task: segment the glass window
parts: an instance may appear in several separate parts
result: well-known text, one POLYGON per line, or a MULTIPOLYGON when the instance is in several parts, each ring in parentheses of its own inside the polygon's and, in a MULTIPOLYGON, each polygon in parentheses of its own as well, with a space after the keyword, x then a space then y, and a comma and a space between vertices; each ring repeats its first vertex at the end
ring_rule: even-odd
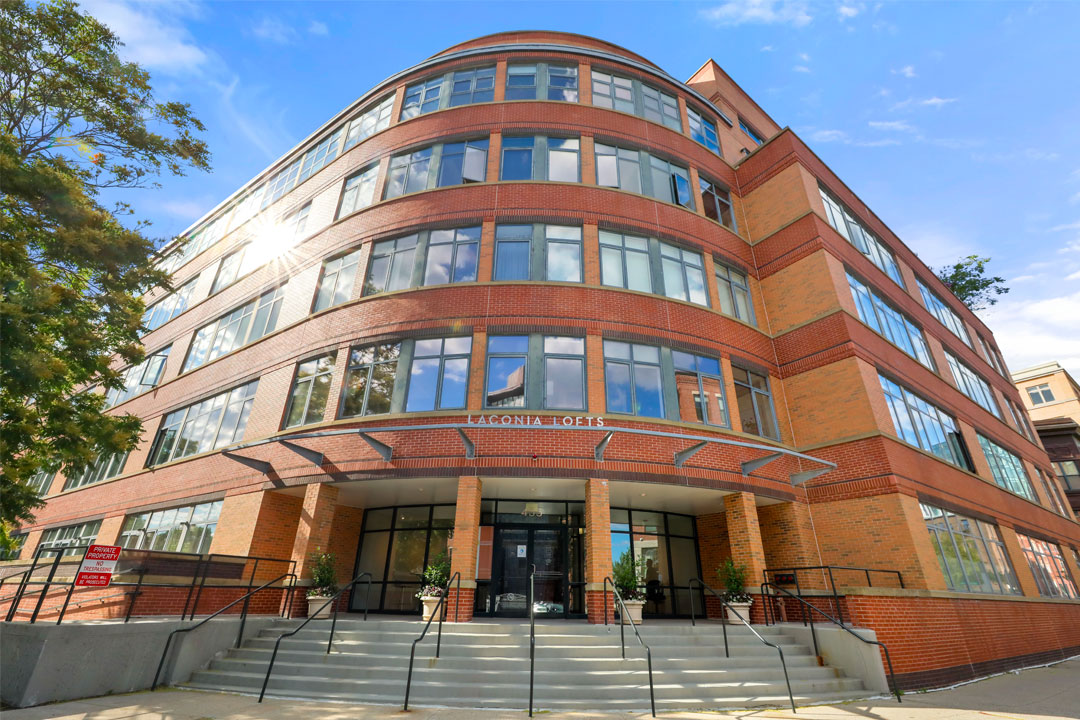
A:
POLYGON ((465 404, 472 337, 453 337, 417 340, 415 344, 405 408, 407 412, 465 408, 465 404))
POLYGON ((711 219, 735 231, 735 225, 731 199, 729 192, 716 184, 699 176, 699 188, 705 214, 711 219))
POLYGON ((946 350, 945 355, 949 366, 958 387, 963 394, 999 419, 1002 419, 1001 413, 989 384, 977 373, 946 350))
POLYGON ((717 131, 715 123, 692 108, 688 107, 687 111, 691 138, 709 149, 719 155, 721 154, 718 139, 717 131))
POLYGON ((635 110, 634 91, 634 84, 632 80, 601 72, 596 70, 592 70, 592 100, 594 105, 617 110, 633 114, 635 110))
POLYGON ((914 445, 962 468, 971 470, 963 440, 954 419, 939 408, 890 379, 879 374, 879 378, 890 412, 897 435, 907 443, 914 445))
POLYGON ((925 504, 920 504, 922 513, 936 554, 946 581, 948 589, 959 592, 1006 594, 1022 594, 997 526, 925 504))
POLYGON ((258 384, 255 380, 166 415, 151 448, 149 466, 157 465, 225 446, 242 440, 258 384))
POLYGON ((385 197, 388 199, 405 194, 426 190, 429 184, 429 174, 433 150, 432 146, 391 158, 386 185, 385 197))
POLYGON ((890 250, 864 227, 834 198, 824 188, 819 186, 820 195, 825 207, 827 220, 832 227, 876 266, 888 275, 894 282, 903 287, 903 280, 898 266, 890 250))
POLYGON ((578 70, 576 66, 547 65, 547 99, 556 101, 577 102, 579 98, 578 87, 578 70))
POLYGON ((313 312, 317 312, 346 302, 351 299, 361 251, 357 249, 347 254, 324 262, 314 302, 313 312))
POLYGON ((547 137, 547 180, 561 182, 580 182, 579 167, 579 140, 575 138, 563 138, 547 137))
POLYGON ((501 180, 509 181, 533 180, 534 146, 537 138, 531 137, 503 137, 502 142, 502 158, 500 170, 501 180))
POLYGON ((532 235, 532 225, 499 225, 496 229, 496 242, 494 280, 498 281, 519 280, 530 280, 530 251, 532 235))
POLYGON ((1047 497, 1049 502, 1049 506, 1057 513, 1067 518, 1069 517, 1065 508, 1064 498, 1060 493, 1055 480, 1052 475, 1048 477, 1041 469, 1036 469, 1036 473, 1047 497))
POLYGON ((80 547, 93 544, 101 525, 101 519, 60 528, 54 528, 44 531, 39 542, 37 551, 41 557, 52 557, 62 554, 61 549, 71 547, 80 547))
POLYGON ((487 385, 485 393, 485 407, 496 408, 521 408, 527 406, 526 396, 528 348, 529 342, 528 336, 492 336, 488 338, 487 361, 487 385))
POLYGON ((118 389, 109 389, 106 394, 106 407, 109 408, 119 404, 157 386, 163 374, 171 346, 167 346, 155 352, 147 354, 141 363, 131 366, 122 373, 123 387, 118 389))
POLYGON ((1035 502, 1038 502, 1029 478, 1021 460, 1018 456, 987 438, 980 433, 977 437, 991 470, 995 483, 1001 487, 1035 502))
POLYGON ((443 82, 443 76, 438 76, 408 87, 405 94, 401 117, 401 121, 439 109, 443 82))
POLYGON ((494 95, 494 88, 495 66, 458 71, 453 74, 450 101, 451 107, 484 102, 492 102, 494 95))
POLYGON ((617 413, 627 413, 639 416, 665 418, 665 411, 659 347, 604 340, 604 347, 607 411, 617 413))
POLYGON ((488 139, 451 143, 442 145, 442 151, 437 182, 437 187, 443 187, 475 182, 484 182, 486 174, 488 139))
POLYGON ((394 100, 394 95, 390 94, 379 103, 366 109, 361 115, 353 119, 349 125, 343 149, 344 152, 365 139, 389 126, 394 100))
POLYGON ((244 244, 240 248, 225 256, 221 261, 211 289, 211 294, 215 294, 231 284, 244 273, 241 269, 244 264, 244 259, 250 244, 244 244))
POLYGON ((665 125, 678 132, 682 131, 681 119, 677 101, 675 97, 643 84, 641 85, 644 117, 649 120, 665 125))
POLYGON ((739 125, 743 131, 756 145, 760 145, 764 143, 763 138, 740 118, 739 125))
POLYGON ((187 308, 191 300, 197 279, 197 276, 187 282, 175 291, 147 308, 143 316, 142 321, 146 332, 154 330, 184 312, 187 308))
POLYGON ((848 272, 847 277, 860 320, 869 327, 883 336, 921 364, 933 371, 934 365, 923 331, 889 303, 874 289, 848 272))
POLYGON ((63 490, 68 490, 105 481, 121 474, 128 458, 130 452, 124 452, 100 456, 82 472, 67 478, 63 490))
POLYGON ((768 379, 766 375, 733 366, 732 370, 736 393, 736 398, 743 432, 773 439, 779 440, 779 433, 768 379))
POLYGON ((670 203, 674 203, 690 209, 695 208, 690 184, 688 171, 684 168, 651 155, 649 159, 650 164, 652 185, 651 196, 659 200, 670 203))
POLYGON ((679 409, 680 419, 684 422, 712 424, 725 427, 729 425, 719 360, 679 351, 673 351, 676 387, 679 401, 679 409))
POLYGON ((546 258, 546 280, 550 281, 573 282, 583 282, 582 251, 582 231, 580 227, 556 225, 545 225, 546 258))
POLYGON ((940 297, 929 289, 921 280, 917 280, 919 290, 926 307, 944 326, 971 348, 971 340, 961 319, 940 297))
POLYGON ((477 280, 477 266, 478 252, 481 236, 481 226, 430 231, 425 264, 424 286, 462 282, 473 282, 477 280))
POLYGON ((546 336, 543 341, 544 383, 544 409, 575 410, 586 410, 585 379, 585 338, 574 337, 546 336))
POLYGON ((131 515, 126 518, 120 534, 119 543, 123 548, 204 554, 209 551, 220 515, 222 500, 196 505, 131 515))
POLYGON ((533 100, 537 98, 537 64, 509 64, 507 70, 507 81, 505 93, 505 100, 533 100))
POLYGON ((652 293, 648 239, 641 237, 600 230, 599 234, 601 269, 601 282, 605 285, 652 293))
POLYGON ((601 186, 614 187, 636 193, 642 194, 642 181, 640 155, 638 151, 595 143, 595 155, 597 179, 597 184, 601 186))
POLYGON ((264 209, 287 193, 296 184, 302 161, 301 157, 285 167, 274 175, 267 181, 261 202, 260 209, 264 209))
POLYGON ((373 243, 369 268, 364 287, 364 295, 411 288, 418 235, 414 233, 405 237, 373 243))
POLYGON ((1028 387, 1026 390, 1033 405, 1040 405, 1045 403, 1054 401, 1055 397, 1047 382, 1042 384, 1028 387))
POLYGON ((1036 442, 1033 430, 1030 424, 1025 410, 1023 409, 1009 398, 1005 398, 1005 404, 1011 415, 1014 423, 1019 432, 1032 442, 1036 442))
POLYGON ((718 290, 718 298, 721 312, 756 326, 747 275, 732 268, 716 263, 715 268, 718 290))
POLYGON ((55 471, 40 470, 26 480, 25 485, 35 493, 40 496, 45 496, 48 492, 56 475, 55 471))
POLYGON ((1055 472, 1062 481, 1067 489, 1071 491, 1080 491, 1080 462, 1074 460, 1054 461, 1055 472))
POLYGON ((685 250, 673 245, 660 242, 660 252, 664 283, 664 294, 669 297, 708 306, 709 302, 705 285, 702 255, 696 251, 685 250))
POLYGON ((999 374, 1009 377, 1000 361, 1000 357, 994 347, 981 335, 976 335, 980 346, 987 361, 999 374))
POLYGON ((182 370, 186 372, 257 340, 265 335, 274 331, 285 293, 285 286, 280 286, 262 294, 258 297, 199 329, 196 333, 182 370))
POLYGON ((321 422, 323 419, 334 367, 335 355, 328 355, 303 362, 298 365, 286 412, 285 427, 290 428, 321 422))
POLYGON ((1017 538, 1033 574, 1041 596, 1067 598, 1079 598, 1077 588, 1067 568, 1059 545, 1017 533, 1017 538))
MULTIPOLYGON (((617 563, 635 562, 644 565, 643 585, 640 589, 645 597, 644 611, 651 615, 684 616, 690 613, 690 599, 687 587, 690 580, 700 576, 694 518, 690 516, 646 510, 611 508, 611 525, 612 559, 617 563)), ((702 600, 699 594, 695 601, 698 608, 702 607, 702 600)))
POLYGON ((390 412, 400 349, 400 344, 373 345, 351 348, 349 358, 349 363, 343 385, 342 397, 341 417, 350 417, 381 414, 390 412))
POLYGON ((336 158, 343 128, 339 128, 330 135, 319 142, 304 154, 296 183, 302 182, 336 158))
POLYGON ((378 173, 378 163, 373 163, 345 181, 338 217, 343 217, 357 210, 370 206, 374 200, 374 195, 378 173))

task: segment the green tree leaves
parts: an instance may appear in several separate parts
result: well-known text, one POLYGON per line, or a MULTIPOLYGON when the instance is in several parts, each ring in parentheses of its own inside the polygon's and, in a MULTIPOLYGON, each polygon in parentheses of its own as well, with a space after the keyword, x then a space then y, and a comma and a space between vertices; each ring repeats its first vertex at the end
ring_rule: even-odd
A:
POLYGON ((997 276, 987 277, 985 266, 991 258, 971 255, 961 259, 950 267, 939 269, 935 273, 949 287, 951 291, 973 311, 980 310, 997 303, 997 296, 1009 293, 1009 288, 1004 286, 1005 278, 997 276))

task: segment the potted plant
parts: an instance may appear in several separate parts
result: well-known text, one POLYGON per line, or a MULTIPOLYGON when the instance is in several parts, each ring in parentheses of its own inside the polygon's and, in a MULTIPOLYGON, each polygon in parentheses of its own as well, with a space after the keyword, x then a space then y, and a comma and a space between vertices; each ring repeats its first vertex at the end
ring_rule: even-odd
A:
POLYGON ((335 567, 335 558, 333 553, 322 552, 317 548, 316 552, 311 554, 312 568, 312 583, 307 592, 308 610, 308 616, 322 618, 330 617, 332 610, 332 605, 328 605, 320 612, 321 608, 337 593, 338 589, 335 567))
POLYGON ((440 553, 429 565, 423 574, 424 584, 416 596, 423 604, 422 620, 427 621, 432 617, 440 599, 446 591, 450 573, 450 562, 445 553, 440 553))
POLYGON ((721 565, 717 570, 717 575, 724 589, 723 599, 730 607, 725 607, 725 614, 729 624, 736 624, 741 621, 730 612, 732 608, 748 622, 750 621, 750 610, 752 603, 752 596, 746 592, 747 567, 743 564, 737 564, 729 557, 721 565))
POLYGON ((644 560, 635 561, 631 554, 630 550, 625 550, 613 565, 613 580, 631 621, 635 624, 642 624, 642 611, 645 601, 645 593, 640 589, 644 581, 644 560))

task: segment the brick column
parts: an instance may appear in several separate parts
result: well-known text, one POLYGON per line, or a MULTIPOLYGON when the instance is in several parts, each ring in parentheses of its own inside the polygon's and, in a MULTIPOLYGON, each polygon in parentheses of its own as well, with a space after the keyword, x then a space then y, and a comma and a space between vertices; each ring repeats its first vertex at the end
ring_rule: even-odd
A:
MULTIPOLYGON (((723 562, 731 553, 727 530, 726 516, 724 512, 696 516, 697 537, 702 575, 701 578, 706 585, 720 590, 717 570, 723 562)), ((725 615, 719 600, 709 593, 704 593, 705 615, 710 618, 721 618, 725 615)), ((701 598, 695 598, 696 603, 701 598)))
POLYGON ((467 622, 472 620, 476 585, 477 558, 479 539, 482 484, 478 476, 460 476, 458 482, 451 559, 451 577, 460 571, 461 579, 459 596, 457 581, 451 584, 446 605, 446 620, 453 621, 456 613, 458 622, 467 622))
MULTIPOLYGON (((596 624, 605 622, 604 601, 604 578, 612 574, 610 515, 610 495, 608 481, 604 479, 591 478, 586 481, 585 496, 585 600, 588 622, 596 624)), ((613 598, 608 605, 608 621, 613 621, 614 615, 613 598)))
POLYGON ((731 557, 737 565, 741 564, 746 566, 748 582, 753 586, 762 578, 766 564, 756 505, 753 493, 739 492, 724 496, 726 528, 731 551, 731 557))
MULTIPOLYGON (((311 579, 311 553, 334 551, 330 543, 336 503, 339 489, 332 485, 324 483, 314 483, 306 486, 302 507, 292 549, 292 558, 296 563, 296 574, 302 581, 311 579)), ((303 593, 298 593, 294 609, 304 612, 303 593)), ((338 582, 347 582, 350 578, 337 577, 338 582)))

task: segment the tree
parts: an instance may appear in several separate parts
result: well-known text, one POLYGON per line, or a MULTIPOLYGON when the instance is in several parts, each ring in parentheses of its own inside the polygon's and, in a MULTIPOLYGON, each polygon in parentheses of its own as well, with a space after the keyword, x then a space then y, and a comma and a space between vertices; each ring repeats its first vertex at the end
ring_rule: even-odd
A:
POLYGON ((935 272, 948 288, 973 311, 980 310, 997 303, 997 296, 1009 293, 1009 288, 1004 286, 1005 278, 997 276, 987 277, 985 267, 991 258, 971 255, 961 259, 950 267, 939 269, 935 272))
POLYGON ((139 339, 143 306, 140 295, 155 284, 167 285, 168 277, 154 268, 154 242, 143 234, 148 224, 137 221, 127 228, 116 217, 133 213, 123 202, 108 210, 99 202, 101 189, 156 187, 153 178, 163 171, 180 176, 189 168, 209 170, 209 150, 194 134, 204 129, 185 104, 155 102, 147 72, 118 58, 119 40, 110 30, 66 0, 28 6, 23 0, 4 0, 0 12, 0 176, 3 188, 0 202, 0 522, 29 522, 41 501, 24 482, 39 470, 78 473, 103 454, 129 451, 139 440, 142 424, 132 415, 106 415, 101 388, 121 388, 120 374, 110 364, 139 362, 144 354, 139 339))

